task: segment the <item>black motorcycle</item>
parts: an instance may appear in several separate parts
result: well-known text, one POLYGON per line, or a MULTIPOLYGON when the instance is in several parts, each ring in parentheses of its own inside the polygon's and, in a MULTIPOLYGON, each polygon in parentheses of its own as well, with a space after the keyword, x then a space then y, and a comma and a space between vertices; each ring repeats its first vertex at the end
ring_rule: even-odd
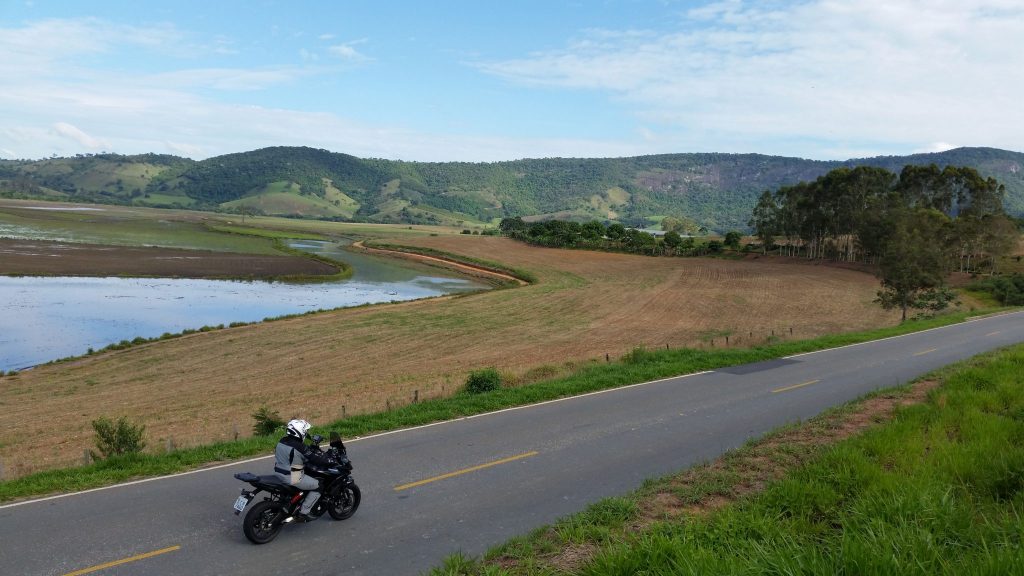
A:
MULTIPOLYGON (((274 539, 284 525, 293 521, 307 492, 292 486, 275 475, 258 476, 248 472, 233 474, 236 479, 251 484, 256 490, 243 489, 234 506, 235 514, 239 515, 260 492, 268 493, 263 499, 250 507, 243 520, 243 533, 253 544, 265 544, 274 539)), ((310 511, 309 517, 316 520, 326 512, 335 520, 345 520, 355 513, 360 503, 361 494, 351 475, 352 466, 341 438, 337 432, 331 432, 329 447, 326 451, 319 447, 324 438, 318 434, 312 437, 313 447, 327 458, 331 465, 324 468, 307 466, 306 474, 320 480, 322 495, 310 511)))

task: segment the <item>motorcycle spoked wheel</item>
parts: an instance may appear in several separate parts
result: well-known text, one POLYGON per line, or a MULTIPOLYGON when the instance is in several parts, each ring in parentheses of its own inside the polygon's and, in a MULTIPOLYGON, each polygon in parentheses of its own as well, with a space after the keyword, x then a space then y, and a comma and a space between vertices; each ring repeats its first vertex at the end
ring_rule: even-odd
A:
POLYGON ((273 540, 278 534, 282 527, 282 515, 283 505, 279 502, 264 500, 252 506, 243 521, 243 531, 248 540, 255 544, 264 544, 273 540))
POLYGON ((337 494, 332 495, 331 500, 327 507, 327 511, 334 520, 344 520, 349 518, 354 515, 361 501, 361 495, 360 490, 355 482, 341 487, 337 494))

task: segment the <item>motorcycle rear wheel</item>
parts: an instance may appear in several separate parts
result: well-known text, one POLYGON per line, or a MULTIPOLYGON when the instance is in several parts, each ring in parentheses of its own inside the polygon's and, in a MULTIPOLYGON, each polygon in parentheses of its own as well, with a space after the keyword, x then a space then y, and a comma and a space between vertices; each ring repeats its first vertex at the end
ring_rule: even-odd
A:
POLYGON ((264 500, 252 506, 243 521, 243 531, 248 540, 255 544, 264 544, 273 540, 278 534, 282 526, 280 519, 283 506, 278 502, 264 500))
POLYGON ((352 483, 341 488, 338 493, 331 498, 331 502, 327 507, 327 511, 334 520, 344 520, 349 518, 354 515, 361 501, 361 495, 360 490, 356 484, 352 483))

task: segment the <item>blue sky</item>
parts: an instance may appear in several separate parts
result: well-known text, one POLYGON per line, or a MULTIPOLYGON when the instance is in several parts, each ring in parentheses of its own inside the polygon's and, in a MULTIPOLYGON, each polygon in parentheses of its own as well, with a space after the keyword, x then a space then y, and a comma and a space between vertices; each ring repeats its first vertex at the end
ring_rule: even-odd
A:
POLYGON ((91 152, 170 153, 198 159, 274 145, 305 145, 367 157, 433 161, 489 161, 528 157, 600 157, 682 152, 746 152, 828 159, 941 150, 957 146, 991 146, 1021 151, 1024 119, 1024 3, 1019 0, 961 0, 649 1, 627 0, 548 2, 177 1, 167 2, 0 0, 0 158, 33 158, 91 152))

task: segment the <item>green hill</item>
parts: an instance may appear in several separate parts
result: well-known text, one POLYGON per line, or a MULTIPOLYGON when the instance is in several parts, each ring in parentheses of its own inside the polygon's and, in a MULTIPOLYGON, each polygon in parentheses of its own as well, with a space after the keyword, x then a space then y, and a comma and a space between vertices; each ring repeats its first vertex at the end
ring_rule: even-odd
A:
POLYGON ((451 224, 458 225, 491 222, 506 216, 619 221, 629 225, 647 225, 669 215, 688 218, 713 230, 744 229, 759 192, 813 179, 839 166, 872 165, 898 172, 906 164, 968 165, 1007 185, 1006 209, 1013 215, 1024 215, 1024 154, 989 148, 961 148, 940 153, 892 156, 826 162, 756 154, 673 154, 601 159, 552 158, 486 163, 428 163, 367 159, 305 147, 272 147, 197 161, 165 155, 86 155, 30 161, 0 161, 0 195, 76 201, 239 211, 298 217, 377 222, 451 224))

